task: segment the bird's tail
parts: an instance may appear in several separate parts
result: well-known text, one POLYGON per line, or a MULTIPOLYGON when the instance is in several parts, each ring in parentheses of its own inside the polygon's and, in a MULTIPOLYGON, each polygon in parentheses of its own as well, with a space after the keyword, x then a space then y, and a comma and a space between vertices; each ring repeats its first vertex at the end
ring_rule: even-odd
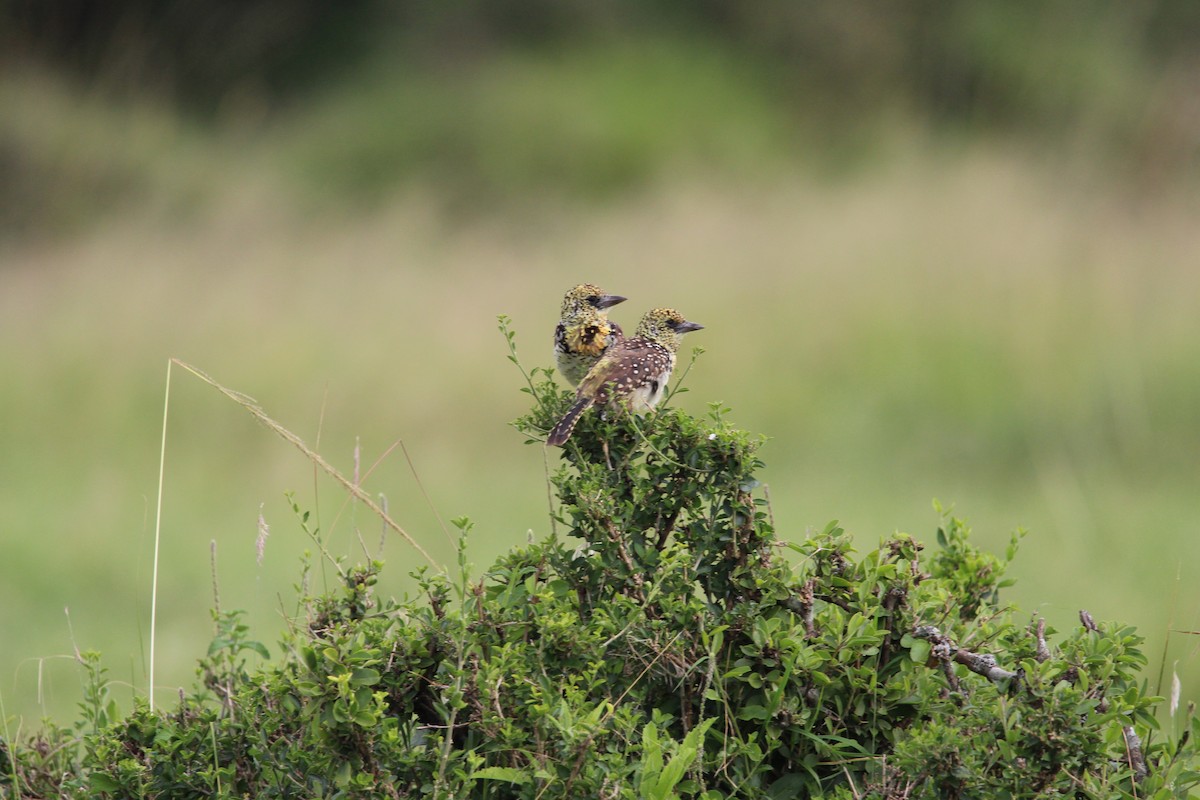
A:
POLYGON ((554 427, 550 432, 546 444, 553 446, 562 446, 568 441, 582 413, 594 403, 593 397, 580 397, 554 427))

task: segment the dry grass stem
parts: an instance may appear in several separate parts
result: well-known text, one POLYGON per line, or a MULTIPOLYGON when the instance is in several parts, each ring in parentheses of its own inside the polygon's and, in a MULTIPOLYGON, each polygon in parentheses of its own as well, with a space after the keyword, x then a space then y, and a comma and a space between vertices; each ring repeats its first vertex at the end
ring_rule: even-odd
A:
POLYGON ((249 397, 224 386, 199 369, 176 358, 172 358, 171 362, 178 365, 243 407, 261 423, 302 452, 313 464, 324 471, 373 512, 391 529, 397 533, 433 567, 442 569, 416 540, 400 526, 364 491, 351 480, 344 476, 318 453, 313 450, 298 436, 271 418, 249 397))

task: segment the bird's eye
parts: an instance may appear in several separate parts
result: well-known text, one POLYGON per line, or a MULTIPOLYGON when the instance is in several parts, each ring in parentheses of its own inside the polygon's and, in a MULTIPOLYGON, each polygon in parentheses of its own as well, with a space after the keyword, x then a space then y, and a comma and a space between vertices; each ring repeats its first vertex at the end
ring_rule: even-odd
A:
POLYGON ((598 305, 600 301, 600 297, 597 295, 590 295, 587 299, 588 303, 594 306, 598 305))

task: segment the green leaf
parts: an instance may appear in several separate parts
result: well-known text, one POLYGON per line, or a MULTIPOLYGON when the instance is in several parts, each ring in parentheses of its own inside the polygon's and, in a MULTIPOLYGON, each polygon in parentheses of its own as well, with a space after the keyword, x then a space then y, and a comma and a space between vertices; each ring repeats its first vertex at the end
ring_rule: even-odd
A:
POLYGON ((381 675, 379 671, 372 668, 357 668, 352 671, 349 683, 355 686, 371 686, 376 684, 381 680, 381 675))
POLYGON ((766 793, 771 800, 788 800, 794 798, 807 796, 811 780, 803 773, 790 773, 782 776, 776 780, 767 788, 766 793))
POLYGON ((532 780, 531 776, 520 770, 508 767, 492 766, 473 771, 469 777, 473 779, 480 779, 497 780, 515 784, 523 784, 528 783, 532 780))
POLYGON ((761 705, 757 704, 744 706, 739 710, 737 715, 739 719, 748 720, 765 720, 770 719, 771 715, 769 711, 761 705))
POLYGON ((642 732, 642 783, 647 786, 656 781, 658 776, 661 772, 663 764, 662 749, 658 739, 658 733, 656 724, 652 722, 645 725, 642 732))
POLYGON ((688 769, 695 760, 702 746, 702 739, 716 718, 710 718, 703 721, 687 734, 674 755, 663 769, 652 791, 652 796, 660 800, 667 800, 688 769))
POLYGON ((102 772, 91 772, 88 778, 90 787, 97 791, 115 792, 121 789, 121 784, 113 778, 107 774, 102 772))

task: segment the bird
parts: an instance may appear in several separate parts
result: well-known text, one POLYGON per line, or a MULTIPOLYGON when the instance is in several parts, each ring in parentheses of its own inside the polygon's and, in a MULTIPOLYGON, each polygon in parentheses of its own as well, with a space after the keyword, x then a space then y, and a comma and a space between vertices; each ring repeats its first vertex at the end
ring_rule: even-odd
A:
POLYGON ((554 349, 557 368, 572 386, 577 386, 588 372, 611 346, 623 339, 623 332, 618 324, 608 319, 605 310, 626 300, 623 296, 606 294, 595 285, 585 283, 568 290, 563 299, 560 318, 554 332, 554 349))
POLYGON ((687 320, 673 308, 655 308, 644 315, 633 337, 617 341, 596 363, 579 384, 574 404, 550 431, 547 441, 550 446, 562 446, 568 441, 582 413, 593 405, 623 407, 636 413, 643 413, 655 407, 662 399, 676 360, 675 354, 685 333, 702 329, 702 325, 687 320))

